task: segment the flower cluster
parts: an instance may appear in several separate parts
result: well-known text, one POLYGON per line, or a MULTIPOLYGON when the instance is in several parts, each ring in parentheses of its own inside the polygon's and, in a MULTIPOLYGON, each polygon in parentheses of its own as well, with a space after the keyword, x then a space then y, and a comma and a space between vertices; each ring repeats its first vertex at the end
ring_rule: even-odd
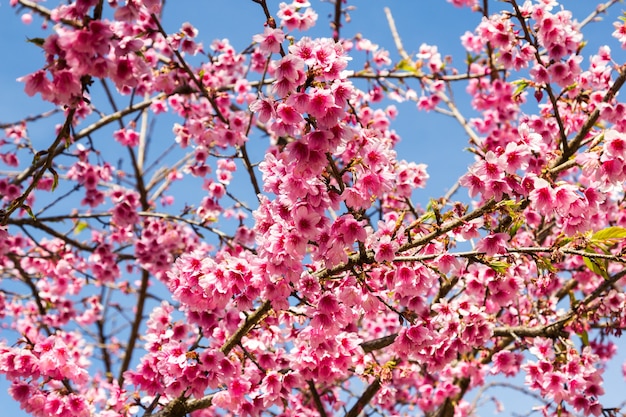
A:
MULTIPOLYGON (((310 416, 348 414, 471 416, 480 412, 471 396, 489 390, 489 378, 514 377, 537 397, 544 415, 605 415, 603 371, 620 349, 617 338, 626 324, 623 267, 626 233, 626 107, 618 99, 626 71, 608 45, 587 58, 583 33, 608 3, 581 22, 555 0, 511 2, 490 13, 488 1, 448 0, 479 22, 459 40, 469 54, 459 67, 438 44, 401 47, 401 36, 387 11, 398 55, 360 34, 345 39, 345 26, 359 15, 347 1, 336 1, 329 37, 322 36, 314 1, 254 2, 266 24, 257 28, 243 51, 224 38, 203 45, 198 28, 188 21, 169 34, 167 10, 159 0, 61 2, 57 7, 12 0, 11 5, 29 9, 25 24, 41 15, 54 24, 46 38, 32 40, 44 52, 42 67, 21 78, 26 92, 61 109, 6 125, 0 144, 0 202, 0 322, 5 340, 0 342, 0 372, 10 381, 9 393, 25 411, 39 417, 164 415, 310 416), (426 165, 403 158, 400 134, 392 128, 406 109, 443 113, 460 124, 475 159, 447 194, 429 201, 422 197, 429 175, 426 165), (32 137, 34 124, 58 116, 51 145, 42 145, 32 137), (471 118, 460 113, 471 106, 471 118)), ((624 24, 617 23, 612 36, 624 45, 624 24)), ((422 143, 409 136, 410 145, 421 150, 422 143)))

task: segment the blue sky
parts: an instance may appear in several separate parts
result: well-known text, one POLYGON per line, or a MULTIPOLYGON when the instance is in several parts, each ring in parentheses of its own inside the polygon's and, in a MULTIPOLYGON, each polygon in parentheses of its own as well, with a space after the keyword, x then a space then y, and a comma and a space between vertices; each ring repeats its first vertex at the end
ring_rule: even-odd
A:
MULTIPOLYGON (((407 52, 414 53, 422 43, 438 45, 442 55, 451 55, 455 66, 462 68, 465 55, 458 38, 467 30, 473 30, 480 17, 466 9, 458 9, 442 0, 370 0, 354 2, 356 9, 350 13, 352 22, 342 29, 342 36, 351 37, 358 33, 389 50, 394 61, 398 59, 383 10, 385 6, 390 7, 407 52)), ((442 196, 473 160, 472 155, 462 150, 468 142, 460 127, 449 117, 433 113, 418 113, 413 103, 397 105, 400 113, 393 126, 402 138, 398 151, 398 158, 428 164, 431 178, 427 189, 416 193, 416 199, 424 205, 430 197, 442 196)), ((30 98, 23 94, 23 86, 14 80, 41 67, 43 54, 35 46, 26 42, 27 37, 43 36, 38 29, 39 21, 37 17, 31 26, 25 27, 7 0, 0 0, 0 52, 5 58, 0 63, 0 84, 4 88, 0 99, 0 124, 51 108, 35 98, 30 98)), ((191 21, 199 30, 199 37, 207 47, 216 38, 228 38, 237 49, 246 48, 254 34, 262 32, 264 17, 259 5, 249 0, 216 1, 169 0, 166 4, 164 26, 167 31, 177 30, 184 21, 191 21)), ((593 24, 584 30, 589 42, 585 56, 595 52, 600 41, 608 43, 614 52, 614 58, 624 62, 624 55, 616 41, 610 37, 610 25, 621 10, 619 4, 602 23, 593 24)), ((605 385, 609 405, 623 401, 624 381, 617 367, 613 367, 605 385)), ((532 403, 518 394, 503 391, 500 399, 506 406, 505 416, 513 411, 526 410, 532 403)), ((316 7, 319 17, 317 27, 311 36, 325 36, 329 34, 328 21, 334 7, 329 1, 316 7)), ((5 393, 7 382, 0 378, 0 401, 6 414, 19 417, 24 415, 5 393)), ((574 7, 581 20, 594 8, 596 1, 564 0, 563 5, 574 7)), ((32 139, 43 148, 52 138, 44 125, 30 130, 32 139)), ((471 113, 461 87, 455 91, 459 106, 466 114, 471 113)), ((269 1, 271 12, 276 13, 278 1, 269 1)), ((486 406, 483 415, 490 415, 493 408, 486 406)), ((621 352, 619 364, 624 361, 625 355, 621 352)), ((48 6, 56 2, 43 2, 48 6)))

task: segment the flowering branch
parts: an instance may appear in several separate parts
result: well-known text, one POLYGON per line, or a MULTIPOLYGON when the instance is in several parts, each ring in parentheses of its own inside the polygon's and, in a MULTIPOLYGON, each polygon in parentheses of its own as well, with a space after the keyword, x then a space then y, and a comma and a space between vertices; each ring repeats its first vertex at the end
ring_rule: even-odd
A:
POLYGON ((0 226, 7 225, 11 214, 20 208, 24 208, 32 214, 31 208, 24 205, 26 200, 36 187, 39 181, 46 172, 51 172, 55 178, 55 181, 58 181, 58 175, 53 167, 53 162, 57 147, 65 145, 59 145, 63 141, 69 144, 70 136, 70 129, 76 109, 72 107, 69 111, 64 124, 57 136, 47 151, 42 151, 36 154, 35 159, 31 165, 31 169, 35 170, 39 168, 39 170, 33 173, 31 182, 23 193, 17 198, 12 201, 8 208, 0 211, 0 226), (33 168, 44 155, 41 167, 33 168))

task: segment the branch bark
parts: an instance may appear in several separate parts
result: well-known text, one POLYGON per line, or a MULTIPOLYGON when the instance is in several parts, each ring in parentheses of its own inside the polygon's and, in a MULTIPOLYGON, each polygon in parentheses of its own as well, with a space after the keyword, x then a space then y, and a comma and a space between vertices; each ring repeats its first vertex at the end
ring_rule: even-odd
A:
POLYGON ((361 396, 349 411, 345 415, 345 417, 357 417, 365 407, 372 399, 375 395, 381 388, 381 382, 377 377, 366 389, 361 396))

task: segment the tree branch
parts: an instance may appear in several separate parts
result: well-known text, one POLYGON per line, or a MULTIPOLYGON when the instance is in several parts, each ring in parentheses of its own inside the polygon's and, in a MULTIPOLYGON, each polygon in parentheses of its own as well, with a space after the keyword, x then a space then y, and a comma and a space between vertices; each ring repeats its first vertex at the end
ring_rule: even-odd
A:
POLYGON ((308 379, 307 383, 314 401, 316 408, 317 409, 320 416, 321 417, 327 417, 326 411, 324 407, 318 392, 313 381, 309 380, 308 379))
POLYGON ((135 314, 135 318, 133 321, 126 348, 122 364, 119 371, 118 378, 118 382, 119 386, 124 386, 124 372, 129 369, 130 364, 135 348, 136 343, 139 337, 139 331, 143 319, 146 297, 150 279, 150 274, 147 270, 142 270, 142 276, 141 283, 137 299, 137 304, 135 314))
MULTIPOLYGON (((207 408, 211 406, 212 402, 213 394, 209 394, 200 399, 194 400, 190 399, 186 399, 182 396, 171 401, 161 410, 155 414, 147 413, 145 417, 151 416, 156 417, 183 417, 193 411, 207 408)), ((271 309, 271 302, 265 301, 257 310, 247 317, 243 324, 239 328, 224 344, 219 350, 226 356, 231 352, 233 348, 239 344, 244 336, 257 324, 260 322, 271 309)))
MULTIPOLYGON (((600 107, 597 107, 589 116, 572 141, 571 141, 568 152, 564 152, 555 162, 549 169, 554 169, 567 162, 574 154, 578 149, 583 141, 596 123, 600 115, 600 107)), ((619 69, 619 74, 615 81, 603 98, 601 102, 606 103, 613 99, 621 88, 626 80, 626 65, 622 65, 619 69)))
POLYGON ((225 356, 229 354, 234 347, 241 342, 242 338, 257 324, 260 322, 271 309, 271 305, 270 301, 265 301, 256 311, 246 318, 246 319, 239 329, 227 340, 220 350, 225 356))
POLYGON ((369 403, 381 387, 381 382, 377 377, 366 389, 361 396, 349 411, 345 415, 345 417, 358 417, 362 411, 369 403))
POLYGON ((331 26, 333 30, 333 38, 335 42, 338 42, 340 38, 340 30, 342 26, 341 19, 342 10, 341 6, 342 0, 335 0, 334 14, 334 18, 333 22, 331 26))
MULTIPOLYGON (((80 131, 72 137, 74 143, 83 138, 88 136, 95 131, 109 124, 118 120, 124 116, 144 109, 149 106, 155 101, 165 98, 166 94, 160 94, 151 99, 103 117, 94 123, 80 131)), ((45 164, 45 160, 39 160, 38 162, 34 163, 13 179, 12 184, 20 184, 24 181, 33 177, 35 171, 45 164)), ((66 148, 65 144, 60 144, 53 149, 51 155, 55 157, 63 152, 66 148)))
MULTIPOLYGON (((52 144, 47 151, 42 151, 36 155, 35 159, 31 165, 33 174, 28 177, 33 179, 28 187, 21 195, 11 202, 9 206, 4 212, 0 212, 0 225, 6 225, 12 213, 18 209, 24 207, 24 203, 33 190, 35 189, 39 181, 47 171, 51 171, 55 177, 55 181, 59 178, 52 166, 57 147, 65 147, 65 143, 60 145, 62 141, 70 141, 70 130, 76 110, 76 107, 69 110, 64 124, 52 144), (36 157, 45 155, 40 165, 36 157), (32 169, 35 165, 40 169, 36 172, 37 168, 32 169)), ((19 183, 16 181, 12 181, 13 184, 19 183)))

